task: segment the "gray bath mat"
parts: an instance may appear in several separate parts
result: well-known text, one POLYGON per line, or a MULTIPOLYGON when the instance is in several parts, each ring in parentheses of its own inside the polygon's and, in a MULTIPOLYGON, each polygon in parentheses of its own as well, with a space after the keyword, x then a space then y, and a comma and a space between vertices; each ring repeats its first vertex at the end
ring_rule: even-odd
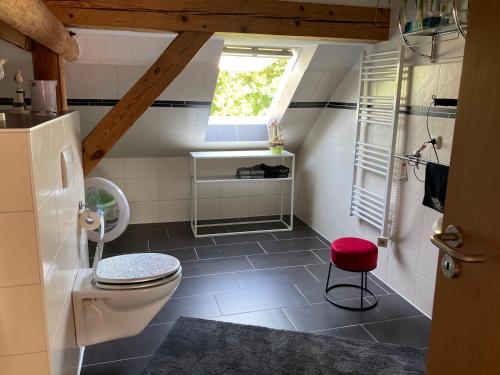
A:
POLYGON ((214 321, 181 317, 175 324, 162 344, 144 370, 143 375, 189 374, 193 375, 224 374, 237 375, 254 374, 259 375, 274 374, 300 375, 309 374, 322 374, 335 375, 339 374, 362 375, 424 374, 425 363, 423 351, 413 348, 361 341, 344 338, 332 337, 214 321))

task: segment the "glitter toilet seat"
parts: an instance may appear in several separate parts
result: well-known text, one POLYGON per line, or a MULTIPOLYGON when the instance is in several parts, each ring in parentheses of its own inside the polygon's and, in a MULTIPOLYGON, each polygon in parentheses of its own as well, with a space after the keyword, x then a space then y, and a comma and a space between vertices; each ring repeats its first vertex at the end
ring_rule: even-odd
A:
POLYGON ((137 253, 111 257, 100 260, 96 268, 94 276, 95 286, 104 289, 131 289, 145 287, 149 287, 165 283, 180 276, 181 268, 179 260, 174 257, 168 255, 156 253, 137 253))

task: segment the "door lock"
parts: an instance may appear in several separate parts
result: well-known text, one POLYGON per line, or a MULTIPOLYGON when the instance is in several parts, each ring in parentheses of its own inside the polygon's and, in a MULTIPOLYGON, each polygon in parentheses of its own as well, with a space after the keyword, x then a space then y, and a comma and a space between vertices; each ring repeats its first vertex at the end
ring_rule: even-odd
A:
POLYGON ((452 278, 458 275, 459 271, 458 265, 457 265, 452 257, 447 254, 445 254, 441 260, 440 264, 442 273, 443 273, 445 277, 450 278, 452 278))

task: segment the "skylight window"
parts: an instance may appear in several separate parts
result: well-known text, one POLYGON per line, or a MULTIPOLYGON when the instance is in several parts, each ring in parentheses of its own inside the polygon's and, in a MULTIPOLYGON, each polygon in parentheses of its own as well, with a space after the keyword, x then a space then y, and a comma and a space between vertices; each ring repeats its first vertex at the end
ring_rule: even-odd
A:
POLYGON ((290 69, 293 52, 287 49, 279 49, 248 47, 225 47, 219 63, 219 74, 212 104, 209 123, 218 125, 229 124, 233 125, 266 124, 272 113, 272 105, 277 96, 281 94, 281 89, 290 69))

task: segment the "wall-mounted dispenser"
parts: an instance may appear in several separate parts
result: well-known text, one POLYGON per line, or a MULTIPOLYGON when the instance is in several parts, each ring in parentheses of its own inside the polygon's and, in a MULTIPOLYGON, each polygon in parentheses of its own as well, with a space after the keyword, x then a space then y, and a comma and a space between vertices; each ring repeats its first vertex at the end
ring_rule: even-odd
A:
POLYGON ((44 116, 49 116, 53 115, 57 113, 57 100, 56 89, 57 81, 53 80, 33 80, 30 87, 31 91, 31 102, 32 110, 35 115, 44 116))

